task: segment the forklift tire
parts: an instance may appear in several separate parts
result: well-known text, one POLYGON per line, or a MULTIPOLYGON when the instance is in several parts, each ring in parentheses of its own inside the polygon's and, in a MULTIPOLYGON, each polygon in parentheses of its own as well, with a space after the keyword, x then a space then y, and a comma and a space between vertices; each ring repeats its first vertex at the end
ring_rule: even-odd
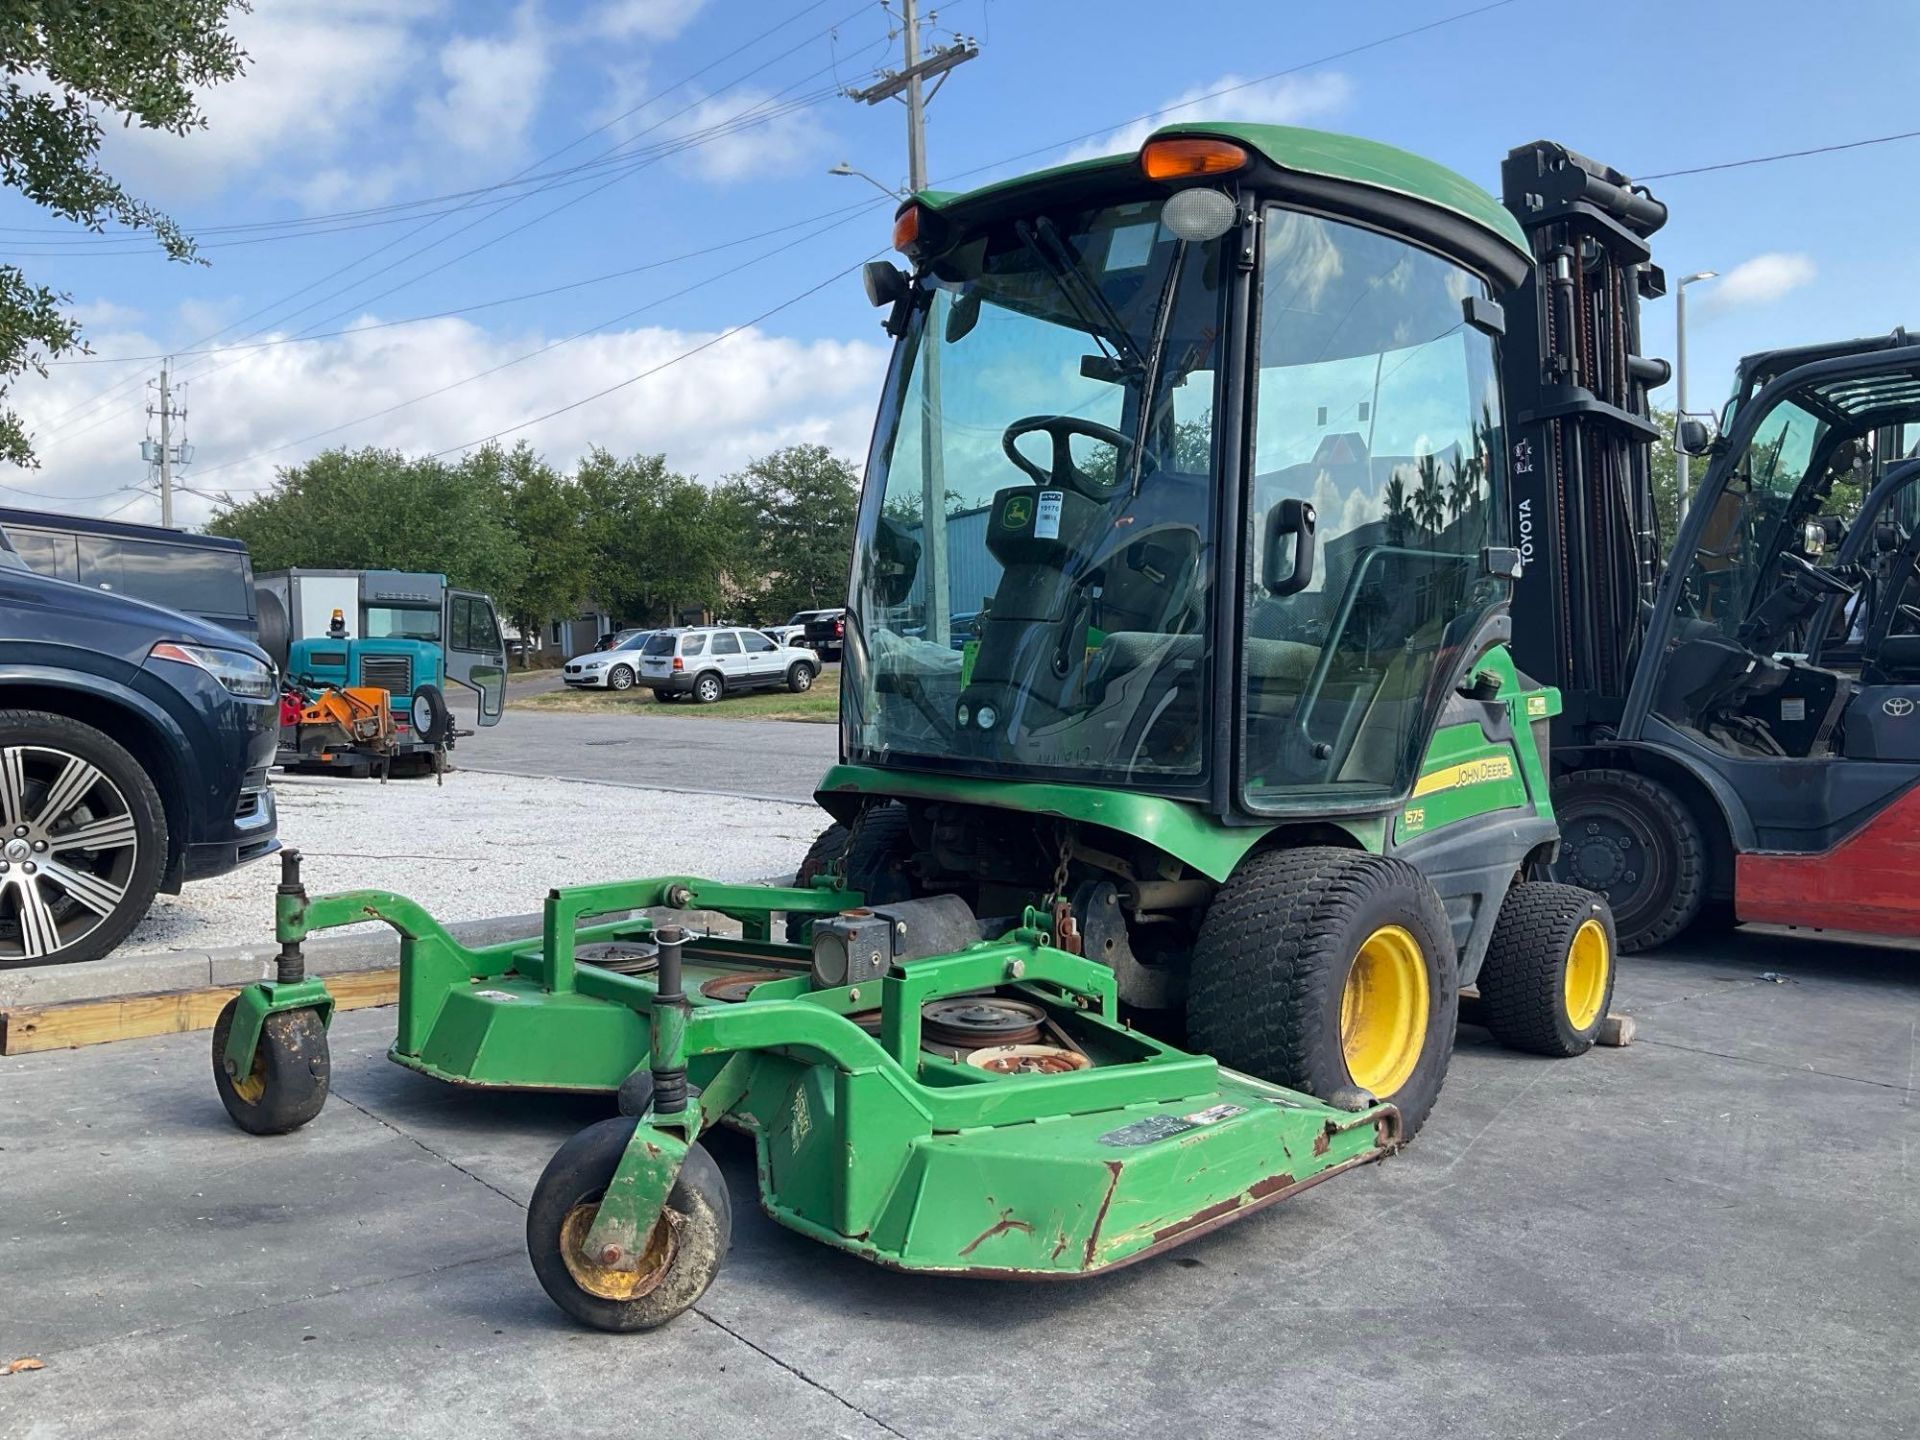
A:
POLYGON ((1558 1058, 1570 1058, 1589 1050, 1608 1014, 1616 972, 1616 940, 1611 914, 1603 898, 1574 886, 1522 881, 1509 891, 1501 907, 1478 979, 1480 1020, 1499 1042, 1510 1049, 1558 1058))
POLYGON ((1687 930, 1701 911, 1709 876, 1708 851, 1699 823, 1686 803, 1666 785, 1634 772, 1615 769, 1594 769, 1568 773, 1555 780, 1551 797, 1562 835, 1560 854, 1549 868, 1552 879, 1604 895, 1612 911, 1622 952, 1634 953, 1664 944, 1687 930))
MULTIPOLYGON (((808 889, 814 877, 829 870, 845 852, 845 876, 847 887, 861 891, 868 906, 898 903, 913 898, 912 882, 905 865, 912 852, 906 809, 896 804, 885 803, 868 810, 849 851, 849 828, 836 822, 818 836, 801 862, 794 885, 808 889)), ((812 920, 789 914, 785 924, 788 943, 810 944, 812 932, 812 920)))
POLYGON ((666 1244, 648 1246, 648 1257, 658 1260, 635 1275, 603 1267, 587 1256, 580 1247, 637 1125, 635 1119, 623 1117, 602 1121, 576 1134, 557 1151, 541 1176, 528 1209, 527 1240, 530 1259, 542 1287, 560 1308, 581 1323, 607 1332, 628 1333, 653 1329, 689 1309, 705 1292, 726 1256, 731 1236, 731 1208, 725 1181, 709 1154, 697 1143, 690 1147, 667 1203, 672 1217, 663 1216, 655 1237, 666 1236, 666 1244))
POLYGON ((1399 1109, 1403 1141, 1418 1132, 1437 1100, 1451 1058, 1458 1013, 1458 960, 1444 906, 1426 877, 1404 861, 1345 849, 1306 847, 1258 854, 1243 864, 1213 898, 1192 956, 1188 1003, 1189 1038, 1192 1046, 1234 1069, 1352 1109, 1356 1091, 1399 1109))
POLYGON ((243 1079, 226 1074, 224 1056, 238 1002, 237 995, 221 1010, 211 1036, 212 1062, 216 1089, 229 1116, 240 1129, 255 1135, 285 1134, 303 1126, 321 1113, 330 1088, 330 1054, 325 1023, 312 1009, 272 1013, 264 1020, 251 1073, 243 1079))

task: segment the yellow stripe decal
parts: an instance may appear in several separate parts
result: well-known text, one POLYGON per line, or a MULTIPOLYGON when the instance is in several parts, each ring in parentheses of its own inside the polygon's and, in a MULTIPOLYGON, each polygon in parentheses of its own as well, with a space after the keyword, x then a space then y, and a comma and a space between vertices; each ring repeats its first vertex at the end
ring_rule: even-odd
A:
POLYGON ((1513 761, 1503 754, 1444 767, 1422 775, 1417 782, 1413 792, 1415 798, 1441 791, 1510 779, 1514 773, 1513 761))

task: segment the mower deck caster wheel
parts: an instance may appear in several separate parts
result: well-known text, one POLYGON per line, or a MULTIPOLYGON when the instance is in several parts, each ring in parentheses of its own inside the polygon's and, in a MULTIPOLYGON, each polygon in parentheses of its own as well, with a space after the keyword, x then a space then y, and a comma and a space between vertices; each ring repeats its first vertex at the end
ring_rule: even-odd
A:
POLYGON ((590 1327, 616 1333, 650 1330, 678 1316, 698 1301, 716 1274, 730 1245, 731 1211, 725 1180, 704 1148, 695 1143, 689 1149, 664 1211, 648 1239, 639 1269, 631 1273, 604 1266, 583 1247, 598 1212, 599 1203, 637 1126, 635 1119, 622 1117, 599 1122, 575 1135, 554 1155, 537 1185, 527 1215, 527 1240, 530 1259, 542 1287, 564 1312, 590 1327))
POLYGON ((302 1126, 319 1114, 325 1103, 330 1087, 330 1056, 326 1027, 319 1014, 311 1009, 271 1013, 263 1023, 251 1072, 245 1077, 230 1076, 225 1069, 225 1052, 238 1002, 238 996, 224 1007, 211 1034, 212 1062, 216 1089, 227 1112, 239 1129, 258 1135, 285 1134, 302 1126))

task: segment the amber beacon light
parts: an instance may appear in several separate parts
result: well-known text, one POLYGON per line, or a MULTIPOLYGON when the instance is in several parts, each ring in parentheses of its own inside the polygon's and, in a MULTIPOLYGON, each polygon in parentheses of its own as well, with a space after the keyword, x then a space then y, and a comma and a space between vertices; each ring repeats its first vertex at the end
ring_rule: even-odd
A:
POLYGON ((1175 180, 1231 173, 1247 165, 1248 153, 1242 146, 1225 140, 1193 137, 1150 140, 1141 150, 1141 164, 1146 177, 1155 180, 1175 180))

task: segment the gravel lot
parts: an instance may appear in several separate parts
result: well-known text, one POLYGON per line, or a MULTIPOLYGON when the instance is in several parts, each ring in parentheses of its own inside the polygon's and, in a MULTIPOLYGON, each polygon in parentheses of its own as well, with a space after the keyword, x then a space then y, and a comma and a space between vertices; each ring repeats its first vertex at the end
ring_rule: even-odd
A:
MULTIPOLYGON (((792 871, 825 820, 813 805, 726 796, 700 796, 583 782, 456 770, 440 786, 417 780, 393 782, 275 775, 282 841, 306 855, 305 878, 313 893, 375 885, 419 898, 444 922, 536 911, 548 887, 663 873, 692 873, 718 879, 756 879, 792 871)), ((245 944, 270 940, 275 865, 270 860, 161 898, 122 948, 120 955, 245 944)))

